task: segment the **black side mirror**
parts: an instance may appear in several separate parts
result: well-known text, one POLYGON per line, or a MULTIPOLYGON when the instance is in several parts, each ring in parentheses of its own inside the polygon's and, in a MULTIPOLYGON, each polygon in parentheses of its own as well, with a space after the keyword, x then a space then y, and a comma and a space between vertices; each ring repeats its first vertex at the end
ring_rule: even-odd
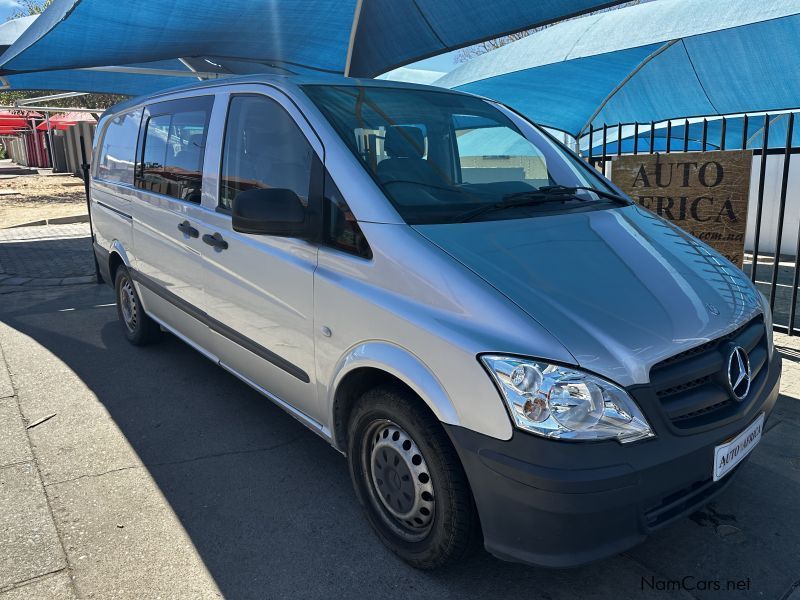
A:
POLYGON ((281 188, 271 188, 265 189, 255 188, 241 192, 234 197, 232 211, 232 225, 234 230, 242 233, 270 235, 288 237, 306 237, 309 231, 309 222, 307 211, 294 191, 281 188))

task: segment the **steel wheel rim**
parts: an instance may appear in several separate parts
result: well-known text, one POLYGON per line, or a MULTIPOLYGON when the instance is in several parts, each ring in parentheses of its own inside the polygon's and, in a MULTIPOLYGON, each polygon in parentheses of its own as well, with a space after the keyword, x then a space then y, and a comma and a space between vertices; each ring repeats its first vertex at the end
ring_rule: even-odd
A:
POLYGON ((129 278, 125 277, 121 280, 119 296, 119 305, 124 324, 130 332, 134 332, 136 329, 138 313, 138 305, 132 283, 129 278))
POLYGON ((413 439, 405 430, 392 421, 380 420, 370 425, 366 433, 362 450, 362 464, 366 475, 370 500, 386 525, 406 541, 418 541, 425 538, 431 530, 435 515, 435 493, 430 471, 422 453, 413 439))

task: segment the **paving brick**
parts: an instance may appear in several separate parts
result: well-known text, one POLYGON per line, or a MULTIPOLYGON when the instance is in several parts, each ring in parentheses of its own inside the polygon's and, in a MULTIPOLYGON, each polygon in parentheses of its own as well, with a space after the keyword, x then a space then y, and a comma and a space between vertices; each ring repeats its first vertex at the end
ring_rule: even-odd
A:
POLYGON ((43 287, 90 282, 94 269, 92 251, 88 226, 85 222, 74 224, 25 227, 0 230, 0 289, 0 293, 10 293, 20 286, 43 287))
POLYGON ((68 285, 81 284, 94 283, 96 278, 92 275, 84 275, 86 276, 69 277, 61 280, 61 285, 68 285))
POLYGON ((77 598, 69 575, 65 570, 57 573, 28 582, 0 593, 0 600, 40 600, 44 599, 53 600, 72 600, 77 598))
POLYGON ((0 400, 14 396, 14 391, 11 379, 6 365, 4 361, 2 349, 0 349, 0 400))
POLYGON ((43 287, 59 285, 63 282, 61 278, 41 278, 39 279, 34 279, 27 284, 32 287, 43 287))
POLYGON ((33 460, 25 429, 15 398, 0 399, 0 468, 9 465, 33 460))
POLYGON ((65 568, 66 562, 49 509, 45 494, 35 466, 31 462, 0 468, 0 589, 65 568))
POLYGON ((2 285, 7 286, 18 286, 23 285, 31 281, 32 278, 28 277, 20 276, 15 276, 9 278, 2 282, 2 285))

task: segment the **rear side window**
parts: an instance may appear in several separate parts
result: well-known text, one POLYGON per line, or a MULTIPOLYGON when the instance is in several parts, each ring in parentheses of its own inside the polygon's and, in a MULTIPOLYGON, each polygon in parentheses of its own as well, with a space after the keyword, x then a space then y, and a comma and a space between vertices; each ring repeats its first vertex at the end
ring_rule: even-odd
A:
POLYGON ((200 203, 202 191, 202 175, 205 146, 213 98, 204 97, 169 102, 149 107, 150 114, 147 118, 143 132, 142 157, 136 180, 136 187, 194 203, 200 203))
POLYGON ((125 184, 134 184, 134 167, 137 141, 142 115, 142 109, 116 116, 109 122, 105 130, 99 153, 97 169, 95 175, 98 179, 125 184))
POLYGON ((240 192, 255 188, 281 188, 293 190, 307 207, 310 187, 313 150, 305 136, 287 112, 276 102, 262 96, 242 95, 233 97, 230 102, 223 151, 219 200, 219 209, 230 210, 236 195, 240 192))

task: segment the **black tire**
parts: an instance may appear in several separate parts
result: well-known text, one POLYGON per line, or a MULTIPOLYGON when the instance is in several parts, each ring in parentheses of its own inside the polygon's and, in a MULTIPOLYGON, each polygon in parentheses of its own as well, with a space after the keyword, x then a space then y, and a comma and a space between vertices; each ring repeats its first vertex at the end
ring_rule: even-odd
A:
POLYGON ((126 337, 132 344, 139 346, 150 344, 160 339, 161 335, 161 327, 146 314, 134 285, 130 274, 125 265, 120 265, 117 269, 115 275, 115 286, 117 314, 126 337))
POLYGON ((475 549, 480 538, 480 528, 476 509, 464 470, 452 444, 435 417, 419 405, 420 400, 403 386, 380 386, 365 393, 352 411, 348 429, 348 461, 355 492, 370 524, 383 543, 393 552, 409 564, 420 569, 434 569, 457 561, 475 549), (408 488, 408 481, 414 482, 415 490, 408 488))

